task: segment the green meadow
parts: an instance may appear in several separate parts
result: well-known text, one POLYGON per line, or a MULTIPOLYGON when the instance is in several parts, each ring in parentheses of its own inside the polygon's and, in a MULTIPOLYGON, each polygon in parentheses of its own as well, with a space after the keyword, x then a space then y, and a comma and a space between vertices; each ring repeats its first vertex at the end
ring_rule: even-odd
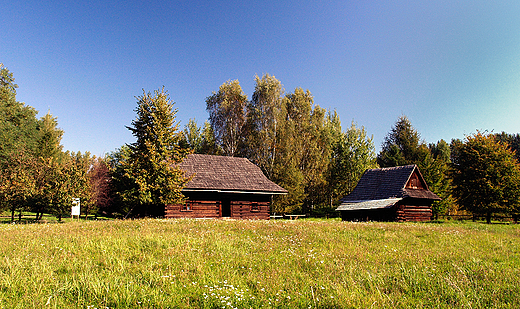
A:
POLYGON ((0 224, 0 308, 520 308, 520 226, 503 224, 459 223, 355 223, 327 220, 230 221, 226 220, 161 220, 148 219, 119 221, 81 221, 41 224, 0 224))

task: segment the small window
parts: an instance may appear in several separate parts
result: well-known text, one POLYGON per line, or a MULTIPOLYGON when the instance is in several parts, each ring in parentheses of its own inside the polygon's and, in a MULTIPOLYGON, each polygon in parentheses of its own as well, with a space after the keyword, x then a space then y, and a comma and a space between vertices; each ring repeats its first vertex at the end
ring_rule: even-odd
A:
POLYGON ((411 184, 411 188, 416 189, 418 188, 418 180, 417 178, 413 178, 412 180, 411 178, 410 186, 411 184))
POLYGON ((181 211, 192 211, 192 202, 188 200, 181 206, 181 211))
POLYGON ((254 212, 259 212, 260 210, 259 206, 257 202, 252 202, 251 205, 251 211, 254 212))

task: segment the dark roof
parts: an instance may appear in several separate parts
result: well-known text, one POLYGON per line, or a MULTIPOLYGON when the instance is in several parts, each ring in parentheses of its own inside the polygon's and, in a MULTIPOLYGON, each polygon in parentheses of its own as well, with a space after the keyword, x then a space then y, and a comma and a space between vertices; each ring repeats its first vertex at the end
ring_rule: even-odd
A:
POLYGON ((193 176, 184 189, 186 191, 195 191, 199 190, 206 191, 235 191, 255 193, 263 193, 284 194, 289 192, 268 179, 262 172, 260 168, 245 158, 196 154, 191 154, 178 166, 185 171, 186 176, 193 176))
POLYGON ((373 200, 381 200, 393 198, 404 198, 408 197, 425 199, 440 200, 440 198, 432 192, 427 189, 427 185, 418 168, 416 165, 407 165, 405 166, 392 167, 386 168, 372 169, 366 170, 354 190, 347 196, 342 199, 341 202, 353 202, 373 200), (408 181, 415 171, 426 189, 413 189, 405 188, 408 181))

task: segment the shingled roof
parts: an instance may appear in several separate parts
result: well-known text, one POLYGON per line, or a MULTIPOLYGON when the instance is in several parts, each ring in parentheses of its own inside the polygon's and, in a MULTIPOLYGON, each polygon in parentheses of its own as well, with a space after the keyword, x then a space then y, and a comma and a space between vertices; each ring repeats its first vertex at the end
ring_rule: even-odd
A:
POLYGON ((288 191, 268 179, 262 172, 260 168, 245 158, 196 154, 191 154, 178 166, 185 171, 185 176, 193 176, 184 189, 184 191, 221 191, 232 192, 255 193, 286 194, 288 191))
POLYGON ((406 197, 423 199, 440 200, 440 198, 432 192, 428 190, 428 187, 417 166, 415 165, 406 165, 406 166, 372 169, 366 170, 354 190, 348 195, 340 200, 341 204, 336 210, 362 209, 385 208, 393 206, 398 201, 406 197), (415 171, 422 185, 426 189, 418 189, 406 188, 407 183, 415 171))

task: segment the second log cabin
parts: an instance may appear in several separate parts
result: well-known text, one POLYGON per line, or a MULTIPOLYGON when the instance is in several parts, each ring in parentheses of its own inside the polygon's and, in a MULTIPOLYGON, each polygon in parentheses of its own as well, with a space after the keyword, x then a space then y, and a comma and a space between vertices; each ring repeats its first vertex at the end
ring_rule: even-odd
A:
POLYGON ((354 190, 348 195, 340 200, 341 204, 336 210, 340 211, 342 219, 348 221, 396 221, 400 222, 409 221, 426 221, 431 220, 432 214, 431 204, 435 201, 441 200, 437 195, 430 191, 417 165, 406 165, 406 166, 372 169, 366 170, 354 190))

